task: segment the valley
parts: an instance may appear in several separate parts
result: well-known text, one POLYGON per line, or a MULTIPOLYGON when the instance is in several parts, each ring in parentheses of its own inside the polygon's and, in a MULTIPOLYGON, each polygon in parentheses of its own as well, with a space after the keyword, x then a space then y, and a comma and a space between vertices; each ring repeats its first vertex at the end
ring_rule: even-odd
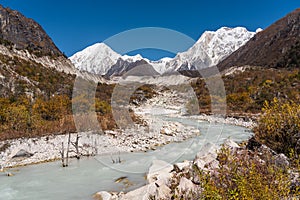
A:
POLYGON ((0 6, 0 190, 0 199, 86 199, 105 200, 174 199, 297 199, 300 195, 300 138, 299 134, 300 126, 300 8, 296 9, 263 30, 250 31, 243 27, 222 27, 212 31, 205 31, 189 49, 177 53, 174 58, 165 57, 158 60, 151 60, 139 54, 135 55, 120 54, 103 42, 95 43, 76 53, 68 58, 53 42, 41 25, 17 11, 0 6))

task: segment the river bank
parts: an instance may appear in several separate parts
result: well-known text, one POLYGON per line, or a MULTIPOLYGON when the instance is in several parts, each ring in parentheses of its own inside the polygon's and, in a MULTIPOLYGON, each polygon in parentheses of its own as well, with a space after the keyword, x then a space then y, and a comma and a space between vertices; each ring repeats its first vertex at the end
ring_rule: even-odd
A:
MULTIPOLYGON (((155 150, 156 146, 161 146, 173 142, 179 142, 191 137, 198 135, 199 131, 193 127, 188 127, 176 122, 163 122, 162 126, 159 133, 151 131, 148 127, 139 126, 137 125, 131 128, 124 130, 118 130, 106 131, 102 133, 87 132, 81 133, 74 133, 70 135, 71 142, 75 142, 78 134, 79 138, 79 150, 81 156, 108 155, 113 155, 124 152, 136 152, 140 151, 155 150)), ((1 141, 0 146, 2 150, 0 154, 0 164, 3 168, 12 167, 57 160, 61 158, 62 143, 64 143, 65 149, 68 142, 69 135, 56 135, 54 136, 49 136, 38 138, 23 138, 11 140, 1 141)), ((77 155, 75 146, 70 145, 69 154, 70 157, 74 157, 77 155)))
MULTIPOLYGON (((68 167, 61 167, 61 161, 51 162, 10 169, 6 171, 13 173, 14 177, 7 177, 4 173, 0 173, 0 187, 1 199, 10 200, 21 199, 25 200, 38 199, 71 199, 75 200, 88 199, 92 199, 92 197, 97 191, 130 192, 147 184, 145 177, 154 160, 163 160, 169 163, 177 163, 186 160, 192 160, 205 144, 213 140, 214 143, 214 138, 208 137, 206 139, 204 133, 186 140, 181 142, 176 142, 157 147, 155 151, 150 150, 146 151, 123 153, 112 155, 105 155, 99 156, 83 157, 79 160, 70 158, 68 167), (120 158, 121 163, 113 163, 112 158, 116 160, 120 158), (128 177, 119 182, 121 177, 128 177)), ((183 124, 187 122, 195 127, 200 124, 200 132, 205 133, 206 127, 216 127, 211 129, 212 133, 222 127, 223 133, 217 144, 222 144, 226 138, 230 137, 235 141, 245 141, 251 134, 244 128, 236 126, 211 123, 205 121, 201 122, 194 120, 182 120, 183 124)))
MULTIPOLYGON (((95 133, 96 132, 73 133, 70 136, 71 143, 76 141, 77 135, 79 136, 79 150, 81 156, 106 155, 112 155, 124 152, 137 152, 142 151, 155 150, 157 146, 161 146, 173 142, 180 142, 197 135, 201 134, 198 129, 192 126, 184 125, 182 123, 163 120, 160 116, 170 116, 185 119, 192 118, 200 121, 203 120, 213 123, 218 123, 229 124, 251 128, 256 124, 251 120, 246 122, 241 119, 229 118, 223 118, 214 116, 204 115, 184 116, 182 112, 184 108, 185 104, 181 94, 176 92, 169 91, 160 94, 138 106, 132 106, 133 111, 142 118, 146 122, 147 126, 135 125, 124 130, 114 130, 95 133)), ((4 168, 20 166, 44 162, 54 161, 61 158, 62 142, 66 148, 68 141, 68 135, 56 135, 37 138, 23 138, 11 140, 0 141, 0 166, 4 168)), ((70 145, 70 157, 74 157, 77 155, 75 146, 70 145)))
MULTIPOLYGON (((246 129, 241 127, 212 122, 206 120, 194 119, 187 116, 182 116, 180 106, 170 108, 167 106, 157 107, 158 104, 150 104, 146 103, 136 107, 132 107, 136 114, 141 116, 149 126, 134 125, 136 126, 123 130, 107 131, 101 134, 97 133, 80 133, 79 145, 82 155, 96 155, 90 158, 82 158, 81 160, 71 159, 69 167, 66 168, 60 167, 59 162, 54 162, 7 170, 16 175, 12 178, 6 177, 6 184, 1 186, 0 189, 5 195, 6 199, 15 199, 25 194, 29 195, 27 199, 53 199, 53 194, 59 194, 67 199, 83 199, 91 198, 93 194, 100 190, 113 191, 118 192, 122 191, 127 192, 132 191, 146 184, 144 177, 148 170, 154 160, 162 159, 169 163, 175 163, 193 159, 194 157, 207 142, 215 143, 217 138, 217 143, 222 144, 226 138, 230 137, 237 141, 245 141, 251 134, 246 129), (42 190, 47 189, 44 193, 34 193, 31 188, 34 183, 36 189, 42 190), (119 180, 120 177, 127 177, 128 182, 124 183, 124 181, 116 184, 115 180, 119 180), (212 136, 205 135, 208 128, 211 128, 212 136), (24 179, 32 180, 27 183, 18 182, 24 179), (73 193, 75 187, 80 194, 73 193), (121 161, 121 163, 113 163, 112 160, 121 161), (222 130, 222 135, 219 134, 219 130, 222 130), (53 185, 51 180, 55 180, 53 185), (14 170, 20 170, 15 173, 14 170)), ((67 143, 68 135, 60 135, 40 138, 22 139, 13 140, 3 153, 1 153, 1 162, 3 166, 10 167, 31 164, 35 162, 46 161, 50 158, 55 160, 60 159, 61 142, 67 143), (23 157, 14 156, 18 154, 23 154, 23 157)), ((75 149, 71 144, 70 152, 70 156, 76 156, 75 149)), ((71 134, 71 142, 76 141, 77 134, 71 134)), ((4 141, 0 143, 2 145, 4 141)))
MULTIPOLYGON (((161 116, 170 116, 185 119, 192 118, 200 121, 203 120, 213 123, 219 123, 230 124, 250 128, 256 124, 252 121, 243 121, 242 119, 228 118, 222 118, 214 116, 204 115, 184 116, 182 112, 185 105, 185 101, 182 94, 177 92, 167 91, 150 99, 138 106, 131 107, 137 115, 141 117, 146 122, 147 126, 135 125, 124 130, 113 130, 96 133, 92 132, 72 133, 70 136, 71 143, 76 141, 77 135, 79 136, 79 145, 80 156, 107 155, 113 155, 124 152, 135 152, 151 150, 155 150, 157 146, 161 146, 173 142, 180 142, 197 135, 201 134, 198 129, 192 126, 184 125, 182 123, 163 120, 161 116)), ((20 166, 57 160, 61 159, 62 143, 67 146, 69 135, 55 135, 37 138, 21 138, 12 140, 0 141, 0 165, 4 168, 20 166)), ((77 157, 75 145, 70 145, 70 149, 69 157, 77 157)))

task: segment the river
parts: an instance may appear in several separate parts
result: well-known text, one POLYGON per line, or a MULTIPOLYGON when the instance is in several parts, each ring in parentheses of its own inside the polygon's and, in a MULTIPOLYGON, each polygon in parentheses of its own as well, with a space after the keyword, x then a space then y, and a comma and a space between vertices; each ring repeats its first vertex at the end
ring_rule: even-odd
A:
MULTIPOLYGON (((159 148, 153 151, 130 153, 125 153, 120 155, 121 163, 116 164, 112 164, 111 156, 106 156, 86 157, 79 160, 72 159, 68 168, 62 168, 60 162, 52 162, 28 166, 12 169, 15 175, 11 177, 7 177, 4 173, 0 174, 0 200, 31 200, 35 199, 50 200, 75 200, 92 199, 92 195, 97 192, 102 190, 111 191, 128 191, 140 187, 146 183, 145 176, 153 160, 160 159, 172 163, 180 162, 184 160, 192 160, 203 145, 209 142, 217 144, 221 144, 228 137, 237 142, 245 140, 249 138, 251 133, 248 129, 237 126, 222 124, 210 123, 193 119, 169 117, 164 116, 165 120, 176 121, 184 124, 198 127, 201 133, 201 135, 195 137, 179 143, 172 143, 159 148), (127 187, 121 183, 115 183, 114 180, 125 175, 133 185, 127 187)), ((118 154, 112 159, 118 159, 118 154)))

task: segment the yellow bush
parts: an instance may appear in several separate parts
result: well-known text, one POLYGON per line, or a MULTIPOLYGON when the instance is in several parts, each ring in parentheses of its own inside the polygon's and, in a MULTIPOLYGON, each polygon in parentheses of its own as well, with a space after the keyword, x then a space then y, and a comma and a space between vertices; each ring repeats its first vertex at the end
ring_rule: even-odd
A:
POLYGON ((29 128, 30 120, 30 114, 27 109, 24 105, 12 105, 6 109, 7 114, 7 118, 6 121, 7 121, 10 128, 10 129, 18 131, 21 130, 26 130, 29 128))
POLYGON ((95 111, 100 113, 103 114, 101 115, 106 114, 111 112, 111 108, 110 104, 105 101, 102 101, 96 98, 95 101, 95 111))
POLYGON ((231 109, 235 111, 237 110, 240 111, 245 111, 252 103, 252 99, 250 98, 250 94, 247 92, 242 92, 240 93, 236 93, 228 94, 227 97, 227 101, 231 109))
POLYGON ((250 154, 249 150, 242 150, 237 152, 233 152, 229 149, 223 148, 219 154, 218 157, 220 163, 219 168, 214 172, 207 174, 201 171, 198 171, 200 180, 201 187, 203 188, 201 199, 243 199, 247 200, 251 199, 255 200, 274 199, 284 199, 292 196, 292 195, 296 196, 298 194, 290 194, 290 189, 289 174, 278 168, 268 160, 262 161, 257 153, 250 154))
POLYGON ((39 115, 42 119, 47 120, 57 120, 68 114, 70 111, 71 106, 71 102, 67 96, 63 95, 54 95, 56 96, 52 96, 49 100, 45 100, 41 98, 37 98, 33 106, 32 105, 33 114, 35 114, 39 115))
POLYGON ((258 126, 255 130, 255 136, 257 140, 274 150, 278 153, 283 153, 288 156, 291 152, 295 152, 294 156, 298 157, 300 152, 300 105, 293 102, 280 102, 275 98, 272 103, 265 102, 262 115, 258 122, 258 126))

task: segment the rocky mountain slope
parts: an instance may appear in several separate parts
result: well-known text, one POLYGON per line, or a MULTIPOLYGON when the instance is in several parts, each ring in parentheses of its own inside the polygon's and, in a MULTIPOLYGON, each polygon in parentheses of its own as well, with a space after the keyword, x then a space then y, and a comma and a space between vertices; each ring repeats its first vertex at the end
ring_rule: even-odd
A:
POLYGON ((12 10, 8 8, 5 8, 0 5, 0 43, 8 45, 13 44, 16 49, 25 49, 39 56, 49 55, 56 56, 62 56, 62 53, 56 46, 40 25, 31 19, 27 18, 17 11, 12 10))
POLYGON ((90 79, 97 79, 96 76, 85 73, 79 72, 74 66, 57 47, 40 25, 33 20, 27 18, 17 11, 12 10, 9 8, 5 8, 0 5, 0 89, 1 97, 8 97, 25 95, 28 96, 62 94, 70 95, 72 89, 73 81, 76 75, 90 79))
MULTIPOLYGON (((77 70, 70 60, 64 56, 62 52, 56 47, 50 38, 40 26, 32 20, 27 18, 18 12, 7 8, 0 7, 0 112, 0 140, 15 138, 41 136, 74 132, 76 129, 72 115, 72 99, 75 77, 80 77, 91 83, 100 81, 99 88, 96 93, 99 107, 97 116, 99 120, 103 125, 104 129, 112 129, 114 125, 108 99, 113 86, 106 84, 102 84, 104 81, 102 77, 77 70)), ((81 102, 85 97, 78 97, 74 102, 81 102)))
POLYGON ((195 44, 189 49, 186 52, 178 53, 175 58, 163 58, 158 61, 151 61, 139 55, 131 56, 124 55, 124 56, 119 55, 106 45, 102 43, 95 44, 71 56, 70 59, 78 69, 107 76, 108 77, 121 75, 138 65, 147 63, 153 66, 156 71, 162 74, 162 73, 178 71, 193 70, 205 68, 218 64, 222 60, 243 45, 256 34, 245 29, 247 28, 239 27, 233 28, 223 27, 215 31, 206 31, 195 44))
POLYGON ((229 68, 233 66, 243 66, 247 65, 277 68, 280 67, 285 67, 292 62, 297 61, 297 57, 299 56, 297 49, 299 50, 300 36, 300 9, 297 9, 276 22, 263 31, 257 34, 251 39, 243 46, 239 49, 233 53, 220 63, 218 65, 219 69, 223 70, 229 68))

